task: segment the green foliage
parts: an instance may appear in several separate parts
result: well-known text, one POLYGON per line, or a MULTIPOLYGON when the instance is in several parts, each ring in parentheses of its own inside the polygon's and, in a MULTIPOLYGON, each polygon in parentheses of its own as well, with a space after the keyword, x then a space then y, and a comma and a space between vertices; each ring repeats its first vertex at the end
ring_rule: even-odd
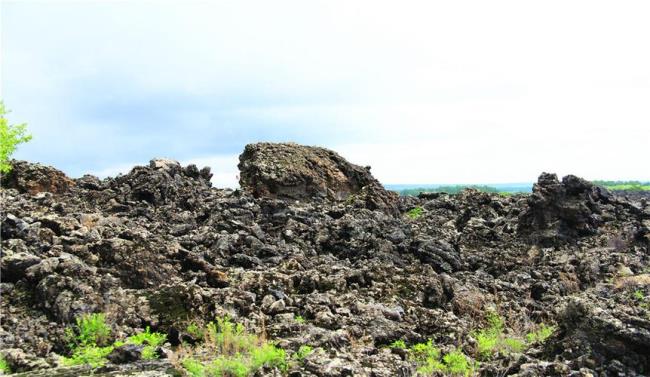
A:
POLYGON ((27 142, 31 140, 32 136, 26 133, 26 124, 10 125, 5 116, 9 111, 5 109, 4 103, 0 100, 0 173, 6 173, 10 172, 12 167, 8 162, 9 159, 16 149, 19 144, 27 142))
POLYGON ((105 322, 105 314, 101 313, 93 313, 91 314, 85 314, 76 319, 77 334, 76 338, 78 345, 82 346, 106 344, 111 332, 110 327, 105 322))
POLYGON ((199 340, 203 339, 204 333, 203 334, 203 329, 200 327, 195 323, 191 323, 187 326, 186 330, 189 335, 198 340, 199 340))
POLYGON ((474 189, 482 192, 495 193, 501 193, 498 189, 494 187, 485 185, 449 185, 445 186, 440 186, 432 188, 416 188, 400 190, 398 193, 402 196, 416 196, 424 192, 448 193, 453 195, 457 194, 466 189, 474 189))
POLYGON ((276 367, 283 372, 287 370, 286 352, 283 349, 277 348, 274 344, 267 343, 252 349, 251 350, 252 367, 254 371, 264 366, 272 367, 276 367))
POLYGON ((147 345, 151 346, 156 347, 163 344, 166 340, 166 335, 164 334, 154 332, 154 333, 149 332, 151 327, 147 326, 144 332, 139 333, 128 337, 126 343, 138 345, 147 345))
MULTIPOLYGON (((233 323, 227 316, 207 324, 204 329, 193 329, 194 332, 203 334, 203 343, 188 351, 192 356, 180 361, 183 368, 191 375, 197 377, 235 376, 240 377, 253 375, 263 367, 276 368, 284 373, 288 368, 287 356, 285 351, 253 334, 248 333, 243 325, 239 323, 233 323)), ((303 352, 303 358, 311 351, 310 347, 306 349, 301 348, 298 353, 303 352)))
POLYGON ((430 375, 439 372, 454 376, 468 376, 474 374, 478 370, 479 364, 473 361, 460 350, 455 350, 442 356, 440 349, 434 346, 432 339, 424 343, 419 343, 414 345, 408 349, 409 356, 409 360, 416 362, 417 372, 423 375, 430 375))
POLYGON ((297 361, 301 362, 309 355, 313 352, 313 348, 311 346, 305 345, 301 345, 303 346, 300 346, 297 352, 292 355, 292 358, 297 361))
POLYGON ((186 358, 181 363, 182 367, 193 377, 205 377, 205 368, 203 363, 192 358, 186 358))
POLYGON ((114 348, 113 346, 99 347, 95 345, 84 345, 75 349, 71 357, 63 357, 63 364, 67 366, 80 365, 89 365, 94 368, 102 366, 107 363, 107 356, 112 352, 114 348))
POLYGON ((639 301, 643 301, 645 298, 644 292, 639 289, 635 290, 633 293, 634 300, 635 299, 639 301))
POLYGON ((496 353, 507 354, 513 352, 523 352, 527 347, 526 343, 521 339, 517 337, 508 337, 505 333, 505 324, 503 319, 496 313, 491 311, 486 314, 486 321, 489 325, 485 328, 471 333, 475 337, 477 344, 477 357, 482 360, 490 360, 496 353))
POLYGON ((554 326, 549 326, 543 323, 539 325, 537 330, 528 333, 526 336, 528 343, 541 343, 545 341, 551 336, 556 329, 554 326))
POLYGON ((304 317, 300 315, 296 315, 294 318, 295 322, 299 324, 301 324, 305 323, 305 319, 304 317))
POLYGON ((525 342, 519 339, 515 338, 506 338, 502 340, 504 345, 510 352, 514 352, 519 353, 525 350, 526 346, 525 342))
POLYGON ((408 211, 406 214, 408 217, 415 220, 423 215, 423 208, 419 206, 416 207, 408 211))
MULTIPOLYGON (((154 332, 154 333, 149 332, 151 327, 147 326, 144 332, 133 335, 127 338, 126 343, 130 344, 141 345, 146 345, 143 349, 141 354, 141 358, 147 360, 159 358, 155 351, 157 347, 163 344, 166 340, 166 335, 164 334, 154 332)), ((117 346, 117 341, 115 345, 117 346)))
POLYGON ((426 364, 429 359, 433 359, 438 360, 440 357, 440 350, 434 346, 433 342, 430 338, 426 343, 419 343, 412 346, 409 350, 409 355, 412 360, 419 364, 426 364))
POLYGON ((65 333, 68 341, 68 345, 72 352, 71 357, 63 357, 62 361, 64 365, 82 365, 86 364, 96 368, 104 365, 108 362, 107 357, 115 348, 127 344, 144 345, 141 355, 142 359, 153 359, 158 358, 155 349, 166 341, 166 335, 159 333, 152 333, 148 326, 145 331, 129 337, 124 341, 117 340, 111 345, 106 345, 109 339, 111 331, 109 326, 105 323, 105 315, 102 313, 94 313, 92 314, 85 314, 77 318, 75 328, 67 328, 65 333))
POLYGON ((650 191, 650 182, 630 181, 607 181, 597 180, 592 182, 597 185, 607 188, 608 190, 617 191, 623 190, 628 191, 650 191))
POLYGON ((8 364, 3 355, 0 355, 0 372, 4 373, 5 374, 9 374, 11 373, 11 369, 8 364))
POLYGON ((445 367, 446 372, 452 375, 468 376, 474 373, 479 364, 471 362, 468 358, 461 350, 455 350, 443 356, 443 363, 445 367))
POLYGON ((390 348, 399 349, 406 349, 407 347, 405 342, 403 341, 405 340, 398 339, 400 340, 396 340, 389 345, 390 348))

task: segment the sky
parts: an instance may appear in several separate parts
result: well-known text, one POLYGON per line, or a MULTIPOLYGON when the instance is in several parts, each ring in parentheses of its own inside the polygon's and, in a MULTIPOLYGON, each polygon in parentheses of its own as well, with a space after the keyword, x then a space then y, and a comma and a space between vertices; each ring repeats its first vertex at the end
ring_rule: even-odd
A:
POLYGON ((626 179, 649 180, 650 104, 650 1, 404 1, 203 1, 3 1, 0 5, 0 96, 11 111, 11 123, 27 122, 34 139, 19 148, 14 157, 53 165, 75 178, 89 172, 103 177, 123 173, 158 156, 212 167, 215 187, 237 186, 237 159, 247 142, 288 141, 334 149, 353 163, 372 166, 372 173, 383 183, 484 183, 533 182, 542 171, 578 175, 588 179, 626 179))

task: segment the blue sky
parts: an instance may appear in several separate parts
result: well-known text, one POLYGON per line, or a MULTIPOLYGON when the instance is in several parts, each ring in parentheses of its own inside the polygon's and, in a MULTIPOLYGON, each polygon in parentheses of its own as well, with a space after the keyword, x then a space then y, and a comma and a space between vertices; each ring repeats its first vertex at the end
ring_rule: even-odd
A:
POLYGON ((20 148, 15 157, 54 165, 74 177, 89 172, 102 176, 113 175, 158 156, 213 166, 216 186, 236 186, 236 159, 246 143, 258 141, 290 141, 333 148, 355 163, 373 166, 373 173, 384 183, 522 182, 535 180, 540 171, 576 174, 592 179, 650 179, 647 154, 650 137, 650 53, 648 47, 650 3, 643 1, 619 3, 592 1, 549 1, 542 3, 522 1, 479 1, 383 3, 370 1, 225 1, 200 2, 180 1, 3 1, 1 5, 1 94, 15 122, 27 122, 35 139, 20 148))

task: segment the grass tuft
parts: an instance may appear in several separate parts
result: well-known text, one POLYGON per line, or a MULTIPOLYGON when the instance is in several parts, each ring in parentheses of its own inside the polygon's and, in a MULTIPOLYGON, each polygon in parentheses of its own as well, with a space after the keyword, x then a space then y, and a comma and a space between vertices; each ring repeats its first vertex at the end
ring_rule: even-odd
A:
MULTIPOLYGON (((229 376, 240 377, 249 376, 264 368, 275 368, 282 372, 286 372, 288 368, 287 356, 285 351, 266 341, 254 334, 249 334, 242 324, 232 322, 228 316, 209 323, 199 332, 203 334, 203 343, 187 350, 188 356, 182 359, 180 364, 192 377, 206 377, 229 376)), ((305 350, 301 347, 304 357, 311 352, 311 347, 305 350)))

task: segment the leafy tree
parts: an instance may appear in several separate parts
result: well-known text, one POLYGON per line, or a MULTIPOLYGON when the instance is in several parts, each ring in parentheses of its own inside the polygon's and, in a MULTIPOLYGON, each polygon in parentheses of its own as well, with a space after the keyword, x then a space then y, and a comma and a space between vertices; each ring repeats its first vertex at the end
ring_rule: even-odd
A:
POLYGON ((5 116, 9 111, 5 109, 4 103, 0 100, 0 173, 7 173, 11 171, 11 166, 8 161, 10 156, 14 153, 19 144, 27 142, 31 140, 32 136, 26 133, 26 124, 11 125, 5 116))

